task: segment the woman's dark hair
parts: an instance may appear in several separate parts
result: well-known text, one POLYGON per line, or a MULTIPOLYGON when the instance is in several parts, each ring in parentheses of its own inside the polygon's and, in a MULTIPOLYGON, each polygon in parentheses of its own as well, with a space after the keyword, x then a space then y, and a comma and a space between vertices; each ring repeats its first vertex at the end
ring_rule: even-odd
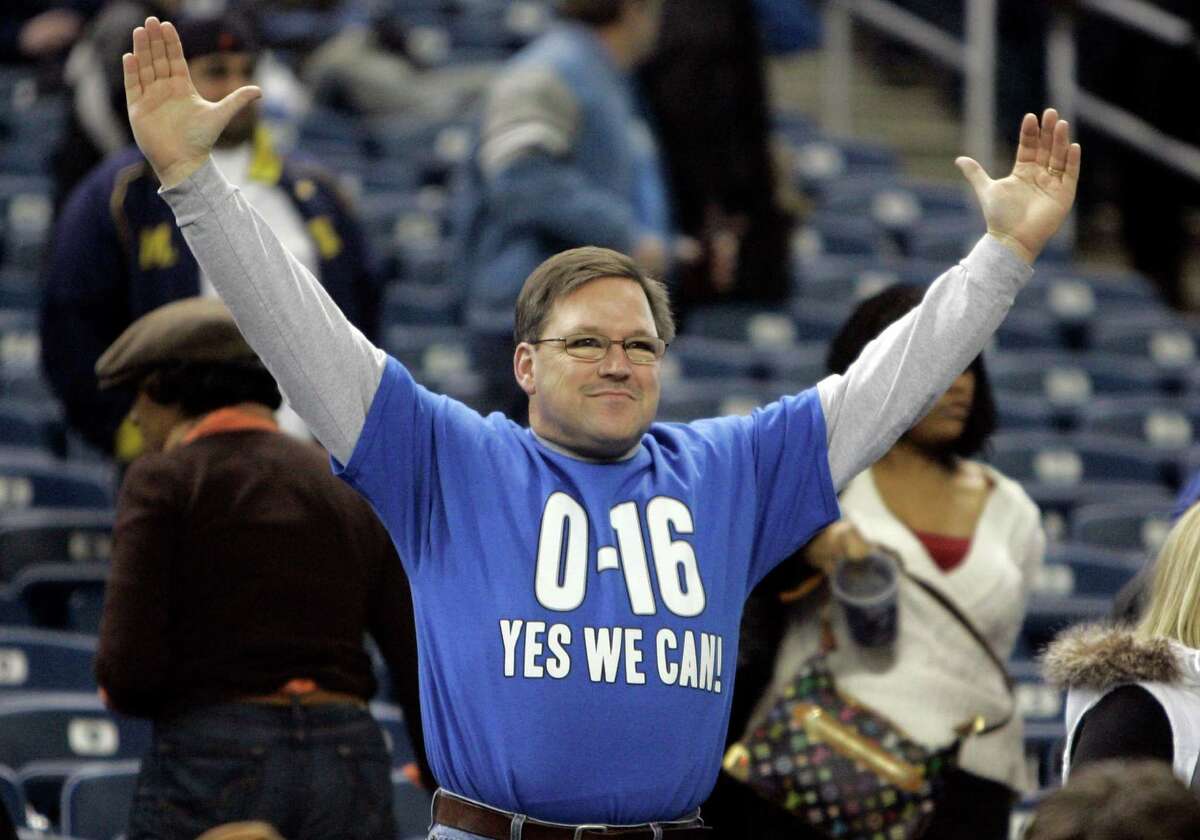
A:
MULTIPOLYGON (((915 285, 895 284, 862 301, 854 310, 831 342, 826 359, 826 366, 830 373, 843 374, 861 353, 863 349, 889 326, 917 306, 924 296, 925 289, 915 285)), ((975 374, 975 385, 972 405, 960 436, 936 456, 949 466, 958 458, 968 458, 980 452, 995 429, 997 421, 995 404, 982 354, 974 359, 967 369, 975 374)))
POLYGON ((255 362, 246 364, 186 362, 158 368, 143 380, 141 388, 153 401, 162 405, 178 404, 184 416, 190 418, 201 416, 217 409, 246 402, 260 403, 273 410, 278 409, 282 401, 280 392, 271 374, 263 367, 255 362))

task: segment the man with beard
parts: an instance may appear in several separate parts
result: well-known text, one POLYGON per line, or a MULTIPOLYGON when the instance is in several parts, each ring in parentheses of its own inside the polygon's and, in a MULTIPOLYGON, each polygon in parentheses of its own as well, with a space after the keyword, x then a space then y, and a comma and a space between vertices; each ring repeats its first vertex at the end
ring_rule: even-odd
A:
MULTIPOLYGON (((128 461, 139 449, 137 434, 123 420, 132 401, 132 392, 98 392, 93 366, 105 348, 138 317, 171 301, 198 295, 216 295, 186 245, 168 206, 158 195, 159 181, 136 147, 101 163, 71 194, 55 228, 44 282, 41 320, 43 367, 56 393, 65 405, 68 423, 93 445, 128 461)), ((224 172, 247 194, 305 267, 312 271, 353 323, 367 335, 375 336, 380 290, 371 272, 363 233, 329 174, 313 165, 282 157, 274 150, 257 106, 242 110, 224 129, 213 152, 224 172)), ((258 49, 251 26, 233 15, 181 21, 178 29, 192 59, 193 79, 198 96, 214 102, 253 80, 258 49)), ((304 428, 284 420, 289 432, 304 428)))

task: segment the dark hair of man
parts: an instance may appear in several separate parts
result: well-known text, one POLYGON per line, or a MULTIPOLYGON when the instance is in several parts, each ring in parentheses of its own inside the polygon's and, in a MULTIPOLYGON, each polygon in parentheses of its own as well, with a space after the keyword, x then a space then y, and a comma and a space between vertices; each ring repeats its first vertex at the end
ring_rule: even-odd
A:
MULTIPOLYGON (((864 300, 856 307, 830 344, 826 360, 829 373, 843 374, 863 349, 889 326, 917 306, 924 296, 925 289, 915 285, 895 284, 864 300)), ((973 360, 967 369, 975 374, 975 385, 972 405, 960 436, 940 451, 929 453, 949 468, 960 458, 968 458, 980 452, 995 429, 997 422, 995 403, 982 355, 973 360)))
POLYGON ((142 380, 141 388, 153 401, 162 405, 178 405, 182 414, 187 418, 199 417, 221 408, 248 402, 261 404, 273 410, 278 409, 282 401, 280 392, 273 378, 265 368, 258 364, 183 362, 158 368, 142 380))
POLYGON ((605 26, 614 23, 620 16, 623 7, 628 0, 558 0, 556 7, 559 16, 593 26, 605 26))
POLYGON ((1189 840, 1200 837, 1200 801, 1174 776, 1169 765, 1158 761, 1122 761, 1113 760, 1089 764, 1072 773, 1067 785, 1051 794, 1040 802, 1024 840, 1189 840))
POLYGON ((602 278, 622 278, 634 281, 642 288, 648 300, 658 337, 669 343, 675 338, 675 327, 667 290, 663 283, 643 273, 630 257, 609 249, 589 246, 565 251, 545 260, 526 280, 515 304, 514 338, 517 343, 537 340, 555 302, 587 283, 602 278))

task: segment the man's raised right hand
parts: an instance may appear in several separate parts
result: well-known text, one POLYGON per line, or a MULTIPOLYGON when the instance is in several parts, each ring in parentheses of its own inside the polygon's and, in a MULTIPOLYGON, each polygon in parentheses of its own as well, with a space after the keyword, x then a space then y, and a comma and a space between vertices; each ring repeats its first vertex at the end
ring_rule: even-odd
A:
POLYGON ((245 86, 231 93, 218 103, 209 102, 198 95, 192 83, 178 33, 170 22, 162 23, 155 17, 148 17, 143 27, 136 28, 133 33, 133 52, 125 54, 122 59, 128 111, 134 138, 164 187, 174 186, 187 178, 203 164, 226 125, 241 108, 262 94, 257 86, 245 86))

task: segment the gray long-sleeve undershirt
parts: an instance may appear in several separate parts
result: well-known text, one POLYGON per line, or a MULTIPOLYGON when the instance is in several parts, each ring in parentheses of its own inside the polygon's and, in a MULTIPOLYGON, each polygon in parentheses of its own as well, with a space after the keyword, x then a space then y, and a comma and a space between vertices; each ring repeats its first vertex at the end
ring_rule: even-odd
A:
MULTIPOLYGON (((387 357, 346 319, 312 275, 279 242, 272 231, 210 159, 185 182, 162 192, 199 264, 231 311, 243 334, 276 379, 287 398, 321 443, 343 464, 350 459, 381 378, 387 357)), ((944 273, 930 288, 921 305, 873 340, 844 375, 827 377, 817 385, 826 424, 831 475, 838 488, 881 456, 933 403, 980 352, 1033 270, 996 239, 986 235, 964 260, 944 273)))

